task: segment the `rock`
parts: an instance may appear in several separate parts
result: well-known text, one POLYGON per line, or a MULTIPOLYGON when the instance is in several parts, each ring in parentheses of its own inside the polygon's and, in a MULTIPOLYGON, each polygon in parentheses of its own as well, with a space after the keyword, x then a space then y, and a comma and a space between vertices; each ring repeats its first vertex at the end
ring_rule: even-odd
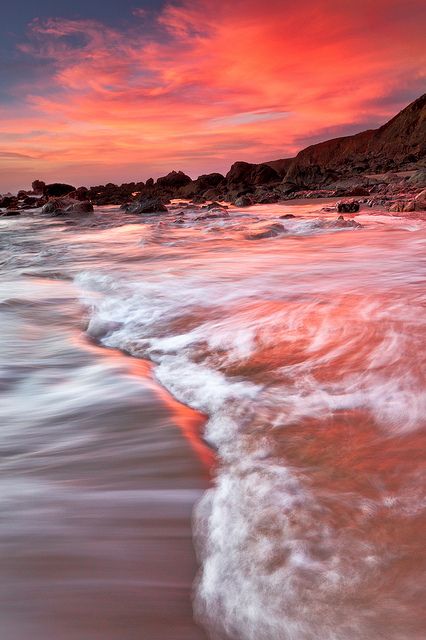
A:
POLYGON ((410 212, 415 211, 415 202, 414 200, 410 200, 404 204, 403 211, 404 212, 410 212))
POLYGON ((222 210, 226 210, 229 208, 225 205, 222 205, 219 203, 215 201, 205 206, 207 207, 203 207, 210 211, 211 210, 217 209, 222 210))
POLYGON ((2 212, 0 213, 0 217, 13 217, 20 216, 21 214, 21 212, 17 210, 8 210, 4 212, 2 212))
POLYGON ((32 182, 32 190, 35 195, 42 195, 46 186, 45 182, 40 180, 36 180, 32 182))
POLYGON ((362 225, 354 220, 345 220, 343 216, 339 216, 336 220, 332 221, 325 221, 325 228, 362 228, 362 225))
POLYGON ((85 187, 80 187, 74 191, 69 193, 68 197, 81 201, 85 201, 89 200, 89 190, 85 187))
POLYGON ((195 221, 200 221, 212 219, 225 218, 229 217, 229 212, 225 210, 221 209, 216 209, 209 211, 211 212, 197 217, 196 216, 195 221))
POLYGON ((318 229, 341 229, 350 228, 357 229, 362 228, 362 225, 354 220, 345 220, 343 216, 339 216, 336 220, 318 220, 315 225, 318 229))
POLYGON ((281 179, 280 175, 270 166, 266 164, 253 164, 245 162, 236 162, 231 166, 230 171, 225 175, 229 190, 236 187, 240 188, 257 186, 274 182, 279 183, 281 179))
POLYGON ((156 186, 168 190, 173 190, 178 189, 187 185, 191 183, 192 179, 181 171, 173 171, 165 176, 159 177, 156 182, 156 186))
POLYGON ((285 214, 281 216, 280 215, 280 219, 291 219, 296 217, 295 215, 288 213, 289 214, 285 214))
POLYGON ((426 169, 424 168, 420 168, 422 169, 417 170, 408 180, 409 185, 413 187, 417 187, 421 188, 426 187, 426 169))
POLYGON ((416 211, 426 210, 426 189, 425 189, 416 196, 414 200, 414 206, 416 211))
POLYGON ((17 198, 13 196, 3 196, 5 197, 0 197, 0 208, 5 208, 13 206, 17 206, 18 202, 17 198))
POLYGON ((419 162, 424 158, 426 149, 426 93, 409 105, 393 118, 378 129, 365 131, 351 136, 342 137, 312 145, 299 152, 289 168, 285 178, 286 183, 292 183, 307 188, 314 188, 335 182, 343 177, 352 179, 355 174, 380 174, 405 168, 406 163, 419 162))
POLYGON ((162 213, 168 211, 166 207, 160 198, 146 198, 144 199, 135 201, 125 206, 124 209, 127 213, 135 214, 139 214, 162 213))
POLYGON ((46 214, 60 215, 73 214, 84 214, 93 212, 93 206, 91 202, 87 201, 80 201, 69 198, 51 198, 43 207, 41 213, 46 214))
POLYGON ((244 195, 234 200, 234 205, 241 208, 248 207, 253 205, 253 202, 249 195, 244 195))
POLYGON ((74 186, 62 183, 54 183, 45 185, 43 193, 49 197, 59 197, 64 196, 76 190, 74 186))
POLYGON ((360 208, 360 203, 356 200, 352 200, 348 201, 341 201, 336 204, 336 208, 339 213, 354 213, 358 212, 360 208))
POLYGON ((29 208, 34 208, 40 206, 42 206, 43 202, 39 203, 41 199, 35 197, 27 196, 27 197, 23 199, 23 203, 24 207, 29 208))
POLYGON ((214 200, 220 196, 221 186, 226 184, 224 176, 219 173, 212 173, 210 174, 205 174, 201 175, 195 180, 180 188, 180 195, 185 198, 191 198, 195 196, 204 196, 204 198, 214 200))
POLYGON ((285 227, 279 223, 275 223, 266 228, 265 230, 260 232, 248 235, 246 239, 252 240, 256 240, 276 237, 286 232, 285 227))

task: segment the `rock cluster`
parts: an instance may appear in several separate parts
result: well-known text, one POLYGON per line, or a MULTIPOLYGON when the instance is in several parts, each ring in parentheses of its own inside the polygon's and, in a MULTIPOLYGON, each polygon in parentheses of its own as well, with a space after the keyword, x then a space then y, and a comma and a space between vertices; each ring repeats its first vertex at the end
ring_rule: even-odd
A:
POLYGON ((9 211, 19 211, 47 205, 47 210, 69 212, 66 207, 88 212, 91 205, 121 205, 124 211, 138 214, 166 212, 171 199, 188 199, 194 204, 203 204, 210 201, 227 202, 241 208, 249 207, 254 204, 268 204, 293 198, 357 198, 349 201, 342 200, 336 209, 344 214, 358 212, 360 204, 385 206, 393 212, 425 211, 426 165, 426 93, 412 103, 382 127, 310 146, 293 158, 260 163, 235 162, 225 176, 219 173, 203 174, 194 180, 181 171, 173 171, 155 180, 151 178, 143 182, 131 182, 118 185, 112 183, 89 187, 58 183, 47 184, 41 180, 34 180, 31 191, 20 191, 17 196, 6 194, 0 197, 0 208, 9 211), (57 199, 66 197, 74 202, 64 207, 58 204, 57 199))

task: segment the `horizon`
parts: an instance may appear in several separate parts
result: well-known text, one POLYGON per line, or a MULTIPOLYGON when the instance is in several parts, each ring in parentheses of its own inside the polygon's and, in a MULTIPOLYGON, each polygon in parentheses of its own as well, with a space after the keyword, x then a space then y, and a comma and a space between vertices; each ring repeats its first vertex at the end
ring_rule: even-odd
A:
POLYGON ((4 12, 9 29, 2 43, 0 158, 1 174, 0 193, 29 188, 33 180, 68 182, 76 186, 143 181, 180 169, 192 177, 215 171, 226 173, 233 161, 264 162, 292 156, 310 144, 379 127, 424 92, 425 62, 421 14, 426 10, 419 1, 364 4, 332 1, 318 5, 309 0, 295 6, 277 1, 268 3, 267 11, 259 0, 231 4, 221 0, 213 7, 205 0, 194 2, 121 2, 119 8, 92 2, 88 8, 80 0, 70 9, 67 3, 42 0, 34 10, 30 2, 20 0, 4 12))

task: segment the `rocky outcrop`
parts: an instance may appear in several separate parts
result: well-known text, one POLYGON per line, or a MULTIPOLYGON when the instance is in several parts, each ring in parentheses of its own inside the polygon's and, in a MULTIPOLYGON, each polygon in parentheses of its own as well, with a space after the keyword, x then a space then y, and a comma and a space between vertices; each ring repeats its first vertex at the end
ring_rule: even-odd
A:
POLYGON ((301 151, 290 165, 283 184, 289 189, 314 188, 330 184, 341 178, 352 177, 357 174, 378 173, 406 168, 425 159, 426 153, 426 93, 378 129, 365 131, 354 135, 326 141, 309 147, 301 151))

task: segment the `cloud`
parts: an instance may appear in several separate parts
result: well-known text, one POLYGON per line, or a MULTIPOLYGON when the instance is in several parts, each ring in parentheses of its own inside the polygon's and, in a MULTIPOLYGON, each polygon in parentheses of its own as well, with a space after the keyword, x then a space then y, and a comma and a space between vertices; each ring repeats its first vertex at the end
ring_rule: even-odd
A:
MULTIPOLYGON (((42 63, 47 75, 32 85, 9 87, 16 100, 0 109, 0 133, 7 133, 11 153, 37 157, 40 169, 48 177, 66 179, 65 170, 87 164, 81 179, 114 179, 128 170, 128 178, 141 178, 179 167, 195 175, 210 170, 224 170, 236 159, 259 161, 292 155, 301 147, 303 140, 318 141, 329 131, 351 131, 364 123, 380 124, 417 94, 424 79, 425 59, 422 27, 425 5, 419 0, 358 0, 301 0, 297 3, 288 1, 229 0, 190 0, 166 5, 158 14, 149 16, 150 27, 138 19, 125 28, 115 28, 94 20, 39 19, 30 24, 28 40, 20 45, 21 55, 42 63)), ((136 15, 145 18, 144 10, 136 15)))

